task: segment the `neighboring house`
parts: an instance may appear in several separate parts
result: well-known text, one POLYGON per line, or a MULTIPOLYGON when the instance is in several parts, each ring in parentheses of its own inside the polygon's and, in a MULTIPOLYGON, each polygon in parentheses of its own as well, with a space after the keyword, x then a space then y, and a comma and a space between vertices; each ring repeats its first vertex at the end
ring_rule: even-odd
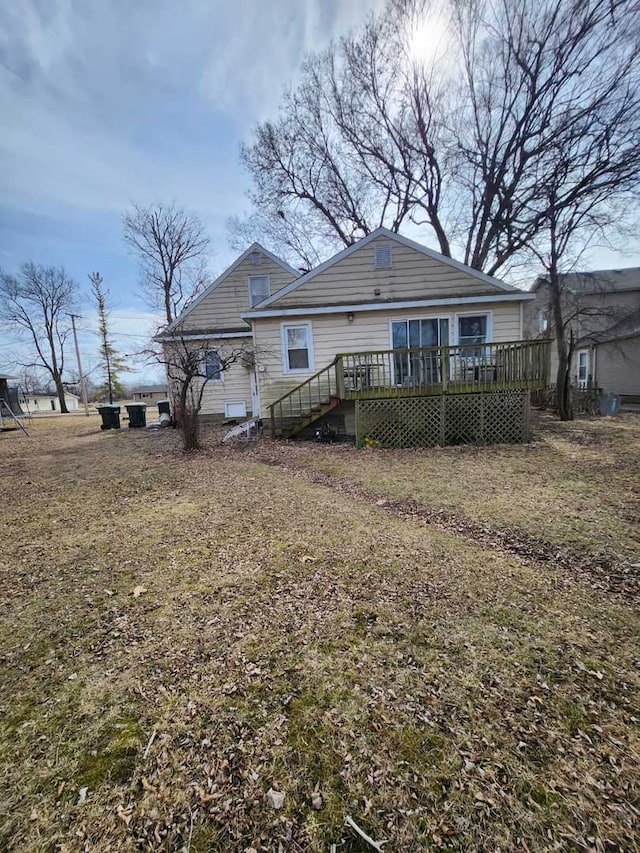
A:
POLYGON ((131 395, 134 402, 143 402, 152 405, 161 400, 166 400, 168 397, 168 391, 166 385, 159 384, 157 385, 150 385, 140 386, 133 390, 131 395))
POLYGON ((540 387, 547 366, 540 360, 548 350, 548 345, 515 346, 523 337, 523 305, 536 297, 475 270, 382 227, 303 275, 255 243, 185 310, 162 336, 208 345, 213 374, 204 393, 202 414, 231 418, 253 413, 272 423, 279 434, 290 433, 291 420, 306 426, 332 408, 343 419, 344 431, 353 434, 354 400, 392 396, 418 396, 458 387, 468 390, 488 390, 494 387, 540 387), (216 372, 216 348, 244 343, 253 351, 253 357, 223 373, 216 372), (286 430, 277 428, 276 417, 289 419, 286 430), (288 415, 278 401, 283 397, 289 402, 288 415))
MULTIPOLYGON (((43 413, 60 412, 60 404, 57 394, 53 393, 26 393, 25 391, 23 404, 26 410, 32 413, 43 413)), ((78 410, 79 406, 79 397, 69 391, 65 391, 65 397, 67 408, 69 412, 78 410)))
MULTIPOLYGON (((571 366, 572 385, 583 388, 592 386, 621 395, 624 402, 640 402, 640 267, 615 270, 604 270, 582 273, 570 273, 563 277, 562 292, 562 305, 564 316, 574 334, 575 348, 571 366)), ((549 284, 544 278, 538 278, 531 289, 536 301, 527 304, 525 311, 525 334, 532 338, 538 335, 553 335, 552 313, 549 306, 549 284)), ((551 381, 555 383, 558 361, 554 343, 551 366, 551 381)))

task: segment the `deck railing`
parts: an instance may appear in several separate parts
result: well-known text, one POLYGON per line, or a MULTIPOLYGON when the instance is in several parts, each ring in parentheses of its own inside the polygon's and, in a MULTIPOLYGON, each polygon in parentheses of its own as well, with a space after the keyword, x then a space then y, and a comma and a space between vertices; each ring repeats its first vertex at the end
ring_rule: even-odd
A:
POLYGON ((478 391, 507 388, 531 389, 545 387, 548 383, 550 351, 550 341, 537 340, 420 348, 411 348, 340 354, 337 359, 341 362, 344 379, 344 393, 339 395, 344 399, 421 395, 440 392, 474 390, 478 391))
POLYGON ((547 387, 549 382, 551 342, 547 340, 535 340, 434 347, 379 350, 338 354, 332 362, 288 392, 270 405, 272 435, 285 435, 293 422, 310 418, 340 400, 345 400, 428 395, 438 393, 509 389, 537 389, 547 387))

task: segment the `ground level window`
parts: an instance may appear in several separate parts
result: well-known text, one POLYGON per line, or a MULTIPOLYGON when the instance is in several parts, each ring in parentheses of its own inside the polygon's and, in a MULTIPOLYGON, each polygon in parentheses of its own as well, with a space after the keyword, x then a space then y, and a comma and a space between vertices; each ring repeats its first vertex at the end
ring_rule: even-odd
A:
POLYGON ((283 328, 283 359, 285 372, 291 372, 304 371, 312 369, 311 340, 311 330, 309 325, 285 325, 283 328))
POLYGON ((217 351, 213 350, 209 350, 204 353, 204 370, 206 378, 215 382, 221 382, 223 379, 223 366, 221 358, 217 351))

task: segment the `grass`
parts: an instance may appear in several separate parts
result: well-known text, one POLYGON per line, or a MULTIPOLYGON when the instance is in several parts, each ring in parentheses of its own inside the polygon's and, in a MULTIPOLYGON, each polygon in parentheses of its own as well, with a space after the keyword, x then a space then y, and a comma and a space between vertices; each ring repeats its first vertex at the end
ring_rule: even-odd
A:
POLYGON ((493 527, 514 529, 551 545, 570 545, 594 554, 609 554, 640 561, 640 414, 627 414, 615 419, 580 420, 561 425, 549 416, 538 417, 532 445, 514 446, 436 448, 429 450, 370 450, 355 454, 347 446, 290 445, 287 452, 291 461, 359 484, 383 496, 411 499, 493 527))
POLYGON ((586 467, 623 471, 638 438, 631 420, 548 428, 533 448, 493 448, 484 462, 476 449, 378 453, 300 445, 244 451, 215 448, 183 458, 175 433, 100 433, 95 418, 37 421, 31 438, 0 434, 3 491, 0 635, 3 689, 0 695, 0 848, 15 850, 274 850, 364 850, 363 843, 343 822, 347 814, 389 850, 639 849, 634 789, 640 770, 637 717, 639 620, 631 598, 604 593, 581 576, 386 511, 374 502, 290 472, 323 468, 377 492, 427 500, 492 524, 516 526, 546 540, 567 529, 582 548, 628 556, 634 551, 629 519, 632 477, 587 478, 586 467), (528 517, 535 491, 526 471, 557 471, 542 500, 561 492, 573 452, 604 529, 616 522, 617 539, 577 529, 572 509, 554 503, 548 527, 540 528, 528 517), (483 478, 520 497, 519 509, 450 484, 434 487, 432 474, 468 471, 469 482, 481 482, 483 478), (271 786, 286 793, 282 810, 271 810, 264 797, 271 786))

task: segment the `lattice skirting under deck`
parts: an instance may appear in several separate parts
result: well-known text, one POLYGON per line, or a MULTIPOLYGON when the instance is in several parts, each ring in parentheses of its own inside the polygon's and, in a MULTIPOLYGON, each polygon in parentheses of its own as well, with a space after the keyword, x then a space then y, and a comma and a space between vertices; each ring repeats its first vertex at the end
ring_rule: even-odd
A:
POLYGON ((510 390, 497 392, 472 394, 450 394, 437 396, 396 398, 356 401, 356 433, 358 446, 410 447, 465 444, 524 443, 530 439, 530 392, 510 390))

